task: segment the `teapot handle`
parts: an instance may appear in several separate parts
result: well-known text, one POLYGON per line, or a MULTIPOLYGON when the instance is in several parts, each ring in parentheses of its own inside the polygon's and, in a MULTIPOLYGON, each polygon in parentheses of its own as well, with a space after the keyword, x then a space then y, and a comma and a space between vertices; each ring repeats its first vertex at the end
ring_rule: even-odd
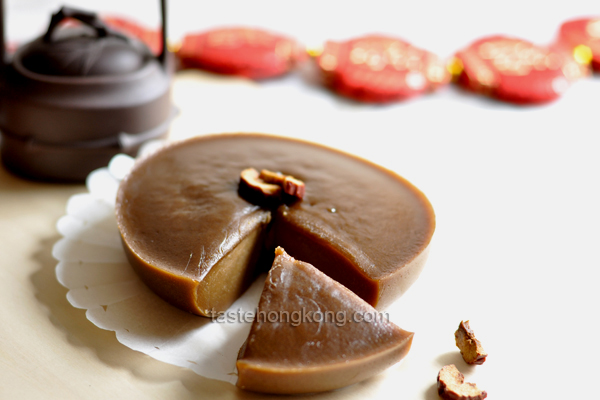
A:
POLYGON ((109 31, 107 27, 97 15, 96 13, 76 9, 68 7, 62 7, 59 11, 53 14, 47 31, 43 38, 44 42, 51 42, 53 33, 58 26, 64 19, 71 18, 76 19, 89 26, 94 29, 98 37, 117 36, 126 39, 126 37, 109 31))
MULTIPOLYGON (((67 7, 63 7, 57 13, 53 14, 48 30, 44 36, 44 41, 49 42, 55 29, 62 20, 69 17, 77 19, 89 25, 95 29, 99 36, 107 36, 109 31, 102 21, 93 13, 82 11, 67 7)), ((166 0, 161 0, 160 2, 162 25, 162 50, 158 58, 161 64, 165 67, 168 52, 167 47, 166 35, 167 25, 167 13, 166 0)), ((6 65, 6 58, 4 27, 4 1, 0 0, 0 67, 6 65)))
MULTIPOLYGON (((59 11, 53 14, 47 31, 43 39, 46 43, 51 41, 53 32, 64 19, 69 18, 76 19, 95 29, 98 37, 104 37, 109 35, 116 36, 126 39, 126 37, 117 33, 111 32, 97 15, 96 13, 84 11, 68 7, 63 7, 59 11)), ((167 23, 167 13, 166 0, 161 0, 160 3, 162 28, 161 26, 161 32, 162 50, 158 57, 159 62, 165 67, 168 50, 166 37, 167 23)))
POLYGON ((6 54, 5 33, 5 29, 4 18, 5 20, 4 11, 4 1, 0 0, 0 76, 3 76, 3 71, 1 71, 7 64, 6 54))
POLYGON ((161 52, 158 56, 158 59, 162 66, 166 69, 168 51, 167 44, 167 9, 166 0, 160 0, 161 22, 161 32, 162 48, 161 52))

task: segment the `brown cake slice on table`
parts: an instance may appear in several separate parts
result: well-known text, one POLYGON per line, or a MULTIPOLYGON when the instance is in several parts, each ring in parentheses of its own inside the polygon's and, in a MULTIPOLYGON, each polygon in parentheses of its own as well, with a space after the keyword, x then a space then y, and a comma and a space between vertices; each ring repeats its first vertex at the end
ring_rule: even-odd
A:
POLYGON ((237 363, 238 375, 237 386, 246 390, 266 393, 291 394, 327 391, 350 385, 372 377, 401 360, 408 352, 412 343, 413 333, 405 331, 388 321, 372 307, 348 289, 307 263, 295 260, 278 246, 275 260, 266 280, 256 316, 247 339, 240 350, 237 363))

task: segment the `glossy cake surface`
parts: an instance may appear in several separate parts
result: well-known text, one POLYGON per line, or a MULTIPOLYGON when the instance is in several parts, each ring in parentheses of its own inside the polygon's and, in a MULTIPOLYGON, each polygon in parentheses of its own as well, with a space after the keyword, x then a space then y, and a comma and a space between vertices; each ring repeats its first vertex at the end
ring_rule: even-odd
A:
POLYGON ((282 246, 292 256, 310 263, 347 287, 372 305, 382 308, 399 296, 416 280, 424 263, 435 224, 433 210, 424 195, 407 181, 394 173, 364 160, 326 147, 302 141, 260 134, 224 134, 194 138, 173 144, 138 162, 119 188, 116 212, 125 250, 134 268, 149 287, 172 304, 194 313, 204 315, 212 308, 223 310, 241 294, 253 279, 261 253, 271 254, 275 246, 282 246), (241 171, 249 167, 284 172, 305 182, 306 192, 303 200, 269 209, 248 202, 238 192, 241 171))

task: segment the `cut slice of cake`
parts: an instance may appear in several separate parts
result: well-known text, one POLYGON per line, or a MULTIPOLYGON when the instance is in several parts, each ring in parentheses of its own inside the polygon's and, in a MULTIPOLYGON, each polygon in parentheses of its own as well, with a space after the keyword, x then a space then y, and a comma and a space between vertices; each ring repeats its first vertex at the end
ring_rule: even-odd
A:
POLYGON ((238 377, 237 386, 246 390, 266 393, 287 394, 320 392, 340 388, 370 378, 401 360, 408 352, 412 343, 413 333, 405 331, 389 321, 361 298, 311 265, 294 259, 278 246, 273 265, 268 275, 248 338, 240 350, 237 362, 238 377))

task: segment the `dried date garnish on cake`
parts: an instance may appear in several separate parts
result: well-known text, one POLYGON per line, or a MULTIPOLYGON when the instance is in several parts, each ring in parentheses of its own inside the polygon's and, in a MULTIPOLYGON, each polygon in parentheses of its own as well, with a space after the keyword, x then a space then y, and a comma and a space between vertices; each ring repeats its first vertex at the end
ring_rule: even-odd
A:
POLYGON ((416 47, 403 40, 386 36, 373 35, 342 42, 336 42, 330 41, 325 44, 323 51, 316 60, 324 78, 324 84, 339 94, 362 102, 385 103, 409 98, 432 90, 450 81, 450 75, 441 59, 434 54, 416 47))
POLYGON ((275 77, 289 72, 306 54, 296 41, 281 35, 253 28, 237 27, 215 29, 205 32, 186 35, 176 54, 184 67, 203 69, 218 73, 241 76, 253 79, 261 79, 275 77))
POLYGON ((499 35, 484 38, 476 41, 465 49, 457 52, 451 69, 458 84, 469 90, 496 98, 501 100, 518 104, 532 104, 548 102, 556 99, 568 89, 570 82, 580 78, 583 73, 580 65, 569 55, 563 52, 541 47, 524 40, 499 35))
POLYGON ((557 44, 563 46, 572 51, 574 56, 579 63, 591 62, 592 68, 596 71, 600 71, 600 17, 594 18, 584 18, 571 20, 564 23, 560 27, 557 39, 557 44))
POLYGON ((273 172, 268 170, 262 169, 258 177, 265 182, 274 184, 278 185, 283 189, 284 193, 290 196, 300 199, 304 198, 305 188, 305 184, 301 180, 297 179, 290 175, 285 175, 280 172, 273 172))
POLYGON ((263 205, 276 205, 283 200, 302 200, 305 193, 305 186, 304 182, 290 175, 286 175, 279 172, 274 172, 264 169, 259 173, 255 168, 246 168, 240 174, 240 184, 239 193, 247 200, 253 203, 263 205))
POLYGON ((480 365, 484 363, 488 355, 484 350, 479 340, 475 338, 475 335, 469 324, 469 321, 461 321, 458 328, 455 333, 455 339, 456 345, 460 350, 462 356, 465 362, 469 364, 476 364, 480 365))
POLYGON ((487 396, 487 392, 480 389, 473 383, 464 383, 464 375, 457 369, 455 365, 451 364, 442 368, 439 373, 437 379, 438 395, 445 400, 484 400, 487 396))
POLYGON ((150 29, 136 22, 129 19, 117 16, 107 15, 102 16, 102 21, 111 28, 115 30, 138 39, 145 44, 146 44, 153 54, 158 55, 162 50, 162 40, 161 31, 158 29, 150 29))
POLYGON ((281 186, 277 184, 267 182, 260 178, 259 172, 253 168, 246 168, 240 174, 240 187, 246 188, 256 194, 262 196, 266 200, 272 199, 273 200, 279 200, 281 197, 281 186))

